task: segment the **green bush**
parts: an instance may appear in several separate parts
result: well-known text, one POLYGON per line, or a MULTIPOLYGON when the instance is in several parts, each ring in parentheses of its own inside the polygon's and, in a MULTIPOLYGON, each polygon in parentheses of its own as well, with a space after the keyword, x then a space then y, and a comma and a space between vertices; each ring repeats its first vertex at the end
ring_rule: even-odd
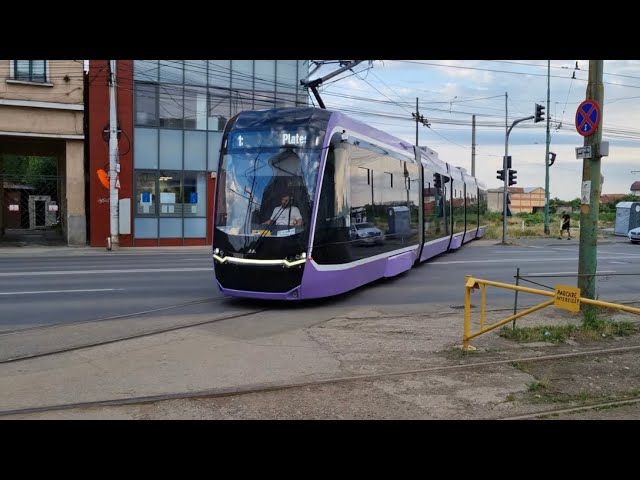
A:
POLYGON ((525 220, 525 225, 532 225, 543 224, 544 222, 544 214, 542 213, 520 213, 517 215, 525 220))
POLYGON ((615 222, 616 214, 615 210, 614 212, 599 212, 599 219, 600 221, 609 222, 615 222))

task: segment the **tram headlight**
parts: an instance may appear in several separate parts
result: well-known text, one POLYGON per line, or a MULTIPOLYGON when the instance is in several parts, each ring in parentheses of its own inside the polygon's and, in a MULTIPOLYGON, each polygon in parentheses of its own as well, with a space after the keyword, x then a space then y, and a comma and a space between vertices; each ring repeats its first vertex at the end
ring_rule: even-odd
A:
POLYGON ((289 262, 293 262, 306 259, 306 252, 303 252, 301 253, 294 255, 285 258, 289 262))

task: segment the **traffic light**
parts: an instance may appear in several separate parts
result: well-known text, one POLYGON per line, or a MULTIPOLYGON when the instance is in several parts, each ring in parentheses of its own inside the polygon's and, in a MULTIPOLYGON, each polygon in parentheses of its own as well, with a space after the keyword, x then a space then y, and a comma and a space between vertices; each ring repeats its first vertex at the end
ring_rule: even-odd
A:
POLYGON ((509 170, 508 174, 509 178, 508 184, 509 186, 513 185, 517 183, 516 179, 517 177, 517 171, 515 170, 509 170))
POLYGON ((505 177, 504 170, 502 169, 497 171, 498 174, 496 178, 502 181, 506 180, 505 179, 505 177))
POLYGON ((440 174, 437 173, 433 175, 434 186, 436 189, 440 189, 441 187, 441 179, 440 174))
POLYGON ((537 123, 544 120, 544 111, 545 107, 544 106, 539 104, 535 104, 535 112, 534 123, 537 123))
POLYGON ((549 153, 550 157, 549 162, 549 166, 553 165, 554 162, 556 158, 556 153, 550 152, 549 153))

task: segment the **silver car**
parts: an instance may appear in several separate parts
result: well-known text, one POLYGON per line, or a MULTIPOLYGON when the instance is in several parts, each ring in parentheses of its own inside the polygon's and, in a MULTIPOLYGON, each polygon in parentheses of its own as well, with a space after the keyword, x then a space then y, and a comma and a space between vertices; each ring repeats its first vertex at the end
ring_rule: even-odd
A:
POLYGON ((640 226, 636 228, 632 229, 628 232, 628 236, 631 242, 631 243, 636 244, 640 243, 640 226))
POLYGON ((385 239, 385 234, 373 224, 368 222, 364 222, 362 223, 357 223, 351 226, 350 236, 352 240, 356 240, 356 245, 366 245, 381 244, 385 239))

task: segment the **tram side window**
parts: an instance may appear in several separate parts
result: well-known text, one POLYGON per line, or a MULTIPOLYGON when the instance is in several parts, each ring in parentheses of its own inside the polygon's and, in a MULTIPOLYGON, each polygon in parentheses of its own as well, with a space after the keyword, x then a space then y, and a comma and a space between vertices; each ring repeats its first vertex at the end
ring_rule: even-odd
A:
POLYGON ((466 184, 466 216, 467 232, 478 228, 478 202, 477 187, 472 184, 466 184))
POLYGON ((319 201, 314 238, 313 255, 314 260, 320 264, 338 264, 351 262, 351 247, 349 242, 350 230, 350 204, 347 185, 348 153, 349 145, 341 141, 341 136, 337 133, 333 138, 328 152, 319 201))
POLYGON ((479 211, 479 226, 483 226, 486 225, 487 221, 486 217, 488 209, 488 195, 486 190, 480 188, 478 189, 479 195, 479 203, 478 207, 479 211))
POLYGON ((442 187, 443 203, 444 207, 442 211, 444 230, 443 232, 445 236, 451 235, 452 229, 452 185, 451 178, 445 175, 441 175, 442 187))
POLYGON ((408 175, 407 179, 408 191, 408 197, 409 201, 408 206, 411 212, 411 225, 412 231, 415 231, 415 240, 418 241, 419 221, 420 197, 421 193, 420 184, 420 173, 419 175, 420 167, 416 164, 407 162, 406 167, 408 175))
POLYGON ((465 198, 464 191, 465 185, 460 181, 453 181, 452 203, 453 211, 453 234, 465 232, 465 198))
POLYGON ((443 192, 440 174, 425 167, 424 172, 424 186, 423 190, 424 202, 423 219, 424 217, 424 235, 425 241, 431 240, 443 235, 443 231, 445 226, 448 215, 444 216, 444 201, 443 192))

